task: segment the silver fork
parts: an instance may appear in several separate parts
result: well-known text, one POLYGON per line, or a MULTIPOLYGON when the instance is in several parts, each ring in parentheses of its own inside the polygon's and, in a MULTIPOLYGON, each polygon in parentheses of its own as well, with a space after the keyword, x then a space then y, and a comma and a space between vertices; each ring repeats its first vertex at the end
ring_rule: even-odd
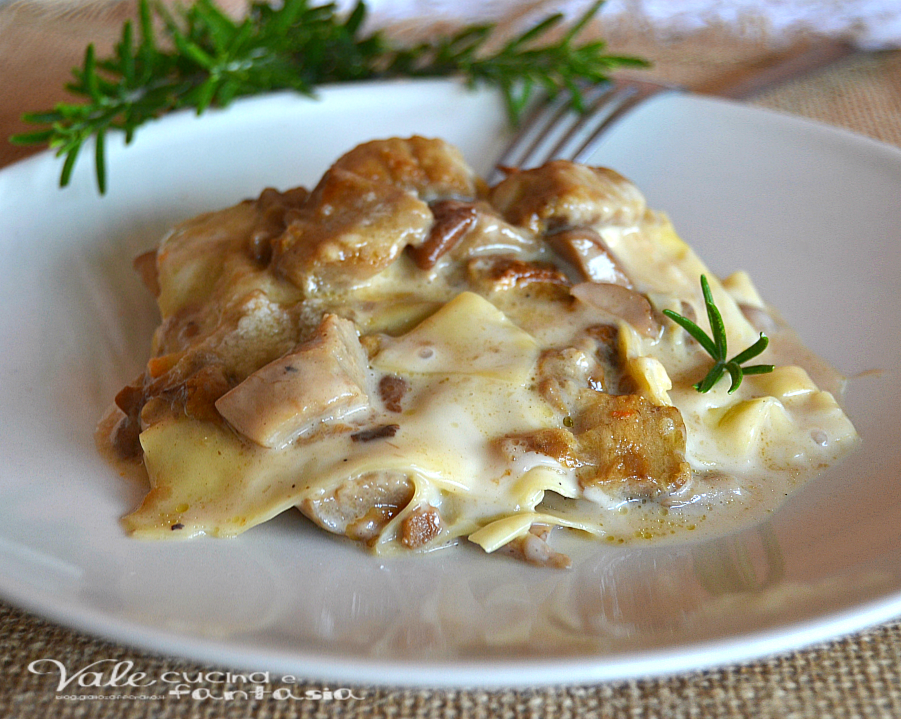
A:
MULTIPOLYGON (((582 163, 588 160, 607 130, 625 115, 647 99, 660 93, 686 90, 677 86, 637 80, 614 80, 588 88, 583 95, 585 112, 580 114, 570 109, 568 93, 561 93, 552 102, 540 104, 526 120, 497 162, 489 178, 492 185, 506 176, 502 168, 525 168, 538 166, 552 159, 565 159, 582 163)), ((768 88, 819 69, 855 53, 855 47, 843 39, 825 38, 812 38, 752 64, 702 84, 692 89, 696 93, 734 99, 748 99, 768 88)))
POLYGON ((614 80, 588 88, 583 94, 584 113, 579 113, 571 108, 569 95, 563 92, 549 102, 542 103, 528 116, 495 165, 495 169, 489 177, 490 185, 499 182, 505 175, 504 168, 526 168, 539 166, 553 159, 564 159, 579 163, 587 161, 607 130, 630 111, 649 98, 661 93, 680 90, 674 86, 635 80, 614 80))

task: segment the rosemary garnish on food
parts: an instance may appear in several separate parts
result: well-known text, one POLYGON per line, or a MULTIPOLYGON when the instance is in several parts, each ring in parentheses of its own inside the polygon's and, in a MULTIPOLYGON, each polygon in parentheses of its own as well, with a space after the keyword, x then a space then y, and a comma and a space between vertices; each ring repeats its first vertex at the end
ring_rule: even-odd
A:
POLYGON ((253 1, 244 20, 233 20, 210 0, 202 0, 172 11, 156 0, 138 0, 138 38, 131 22, 126 22, 111 58, 97 58, 93 44, 88 46, 82 67, 73 69, 74 80, 66 89, 84 102, 58 104, 50 111, 25 114, 24 121, 47 127, 10 138, 15 144, 46 144, 65 158, 59 184, 66 186, 83 145, 95 137, 95 159, 98 187, 106 191, 105 134, 111 130, 123 130, 128 144, 140 125, 180 108, 194 108, 198 114, 212 106, 223 107, 235 98, 279 90, 292 90, 311 96, 320 84, 378 78, 460 76, 470 85, 485 83, 501 89, 511 121, 516 121, 537 90, 551 95, 568 92, 573 107, 582 110, 581 84, 603 82, 615 66, 646 66, 644 59, 606 54, 604 41, 593 40, 578 44, 576 38, 598 11, 605 0, 597 0, 559 39, 540 44, 565 19, 561 13, 553 14, 495 50, 488 50, 496 24, 478 24, 410 46, 397 46, 381 31, 361 32, 368 9, 360 0, 348 15, 339 15, 336 4, 312 5, 309 0, 253 1))
POLYGON ((734 356, 731 360, 727 360, 727 342, 725 326, 720 312, 714 302, 707 278, 702 274, 700 280, 712 334, 712 338, 691 320, 669 309, 662 310, 664 314, 685 329, 714 359, 714 364, 703 380, 693 385, 697 391, 703 393, 708 392, 727 371, 731 378, 730 394, 737 390, 741 383, 744 375, 765 374, 773 371, 775 366, 761 364, 744 367, 740 365, 761 354, 767 347, 770 340, 761 331, 759 339, 745 350, 734 356))

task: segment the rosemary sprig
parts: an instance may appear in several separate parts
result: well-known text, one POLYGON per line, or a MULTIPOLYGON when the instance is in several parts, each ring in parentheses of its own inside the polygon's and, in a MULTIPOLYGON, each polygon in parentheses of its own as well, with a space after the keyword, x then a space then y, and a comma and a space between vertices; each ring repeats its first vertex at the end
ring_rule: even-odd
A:
POLYGON ((470 85, 486 83, 500 88, 513 123, 540 88, 551 96, 567 91, 574 108, 582 109, 580 83, 598 83, 608 78, 609 71, 618 66, 647 66, 643 59, 605 54, 605 42, 598 40, 577 44, 576 37, 596 14, 605 0, 597 0, 572 27, 553 43, 538 43, 565 19, 557 12, 492 52, 486 49, 496 25, 471 25, 457 32, 408 47, 397 47, 379 30, 365 35, 361 31, 368 11, 361 0, 347 16, 339 15, 336 4, 312 5, 309 0, 285 0, 275 4, 254 0, 245 18, 235 21, 219 9, 212 0, 202 0, 171 12, 156 0, 138 0, 138 33, 130 21, 124 24, 121 38, 111 57, 98 59, 93 45, 87 47, 82 68, 75 68, 67 90, 85 101, 77 103, 59 103, 50 111, 25 114, 24 121, 46 127, 10 138, 16 144, 45 144, 65 158, 59 184, 66 186, 83 145, 94 137, 97 182, 101 192, 106 191, 105 138, 110 130, 124 131, 127 144, 142 124, 178 109, 193 108, 200 114, 211 106, 224 107, 235 98, 286 89, 312 96, 318 84, 403 76, 426 77, 459 75, 470 85))
POLYGON ((734 356, 731 360, 727 360, 727 342, 725 326, 720 312, 714 302, 707 278, 701 274, 701 285, 713 337, 708 336, 699 326, 689 319, 669 309, 662 310, 664 314, 685 329, 714 359, 714 364, 704 379, 694 385, 698 392, 707 393, 727 371, 731 378, 730 394, 737 390, 741 383, 744 375, 765 374, 774 371, 774 365, 754 365, 743 367, 741 365, 762 353, 768 347, 769 339, 761 331, 759 339, 745 350, 734 356))

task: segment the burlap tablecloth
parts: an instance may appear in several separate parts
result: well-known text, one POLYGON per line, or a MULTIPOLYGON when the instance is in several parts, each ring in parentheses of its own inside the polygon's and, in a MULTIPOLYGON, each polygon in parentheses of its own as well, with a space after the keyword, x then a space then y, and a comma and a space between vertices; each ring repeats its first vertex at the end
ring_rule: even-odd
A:
MULTIPOLYGON (((78 689, 79 700, 58 699, 57 675, 39 675, 27 669, 33 661, 50 657, 73 670, 101 660, 131 662, 133 670, 154 678, 173 671, 195 677, 221 669, 105 642, 45 621, 0 602, 0 717, 268 717, 542 717, 718 717, 770 717, 784 719, 847 717, 901 717, 901 623, 895 622, 846 638, 753 663, 659 678, 514 691, 394 689, 349 685, 329 699, 322 684, 308 681, 288 686, 274 678, 248 694, 230 700, 164 695, 159 700, 112 699, 121 690, 106 688, 95 691, 105 698, 87 699, 87 690, 78 689)), ((46 108, 59 98, 70 67, 79 62, 86 42, 94 39, 103 51, 113 41, 130 6, 112 4, 90 14, 72 12, 69 6, 44 6, 40 12, 27 4, 0 4, 0 138, 25 129, 18 119, 22 111, 46 108)), ((773 89, 752 100, 755 104, 841 126, 901 147, 901 51, 853 55, 821 72, 773 89)), ((654 77, 696 86, 767 56, 774 48, 760 39, 736 39, 726 28, 712 28, 684 37, 659 39, 640 27, 618 27, 607 33, 613 47, 655 59, 654 77)), ((0 142, 0 167, 25 156, 29 151, 0 142)), ((243 687, 199 683, 214 693, 243 687)))

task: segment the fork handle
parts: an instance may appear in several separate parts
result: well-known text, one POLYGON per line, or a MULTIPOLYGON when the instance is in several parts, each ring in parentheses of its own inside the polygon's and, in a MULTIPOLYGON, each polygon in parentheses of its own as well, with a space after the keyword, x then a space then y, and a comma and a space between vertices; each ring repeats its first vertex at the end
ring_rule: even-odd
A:
POLYGON ((825 38, 816 38, 794 46, 785 51, 771 55, 756 63, 743 66, 733 72, 723 75, 690 88, 695 93, 712 95, 733 99, 747 99, 785 82, 802 76, 825 67, 852 54, 855 50, 854 46, 845 41, 825 38))

